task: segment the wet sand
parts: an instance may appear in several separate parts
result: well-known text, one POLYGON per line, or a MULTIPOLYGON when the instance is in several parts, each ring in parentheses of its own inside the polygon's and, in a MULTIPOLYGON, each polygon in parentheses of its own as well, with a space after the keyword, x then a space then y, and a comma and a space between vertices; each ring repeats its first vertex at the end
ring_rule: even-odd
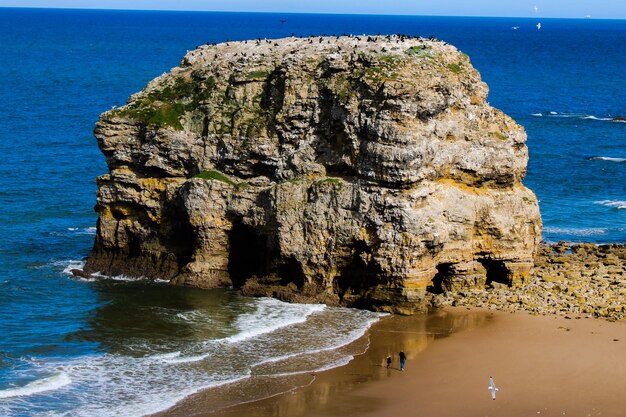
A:
POLYGON ((214 401, 209 392, 199 394, 181 403, 162 415, 167 416, 189 415, 220 417, 250 416, 277 417, 322 416, 410 416, 437 417, 453 416, 526 417, 531 415, 552 416, 626 416, 626 322, 613 323, 596 319, 568 319, 557 317, 449 308, 429 317, 388 317, 374 325, 363 340, 370 343, 367 351, 345 366, 313 375, 301 375, 298 383, 300 387, 270 398, 233 406, 212 413, 214 401), (402 348, 408 355, 406 370, 401 373, 397 354, 402 348), (491 375, 499 389, 496 400, 492 400, 488 387, 491 375), (386 369, 384 362, 388 353, 393 355, 392 369, 386 369))

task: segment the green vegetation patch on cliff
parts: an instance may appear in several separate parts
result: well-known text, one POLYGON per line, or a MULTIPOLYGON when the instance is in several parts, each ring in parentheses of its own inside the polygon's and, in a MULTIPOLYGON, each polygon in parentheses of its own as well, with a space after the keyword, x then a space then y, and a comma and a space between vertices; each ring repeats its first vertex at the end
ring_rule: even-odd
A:
POLYGON ((157 128, 166 126, 178 130, 184 130, 180 120, 185 113, 194 110, 203 102, 209 99, 216 88, 216 80, 211 76, 200 81, 192 81, 180 76, 173 79, 173 81, 164 87, 146 92, 124 107, 113 111, 112 115, 132 118, 147 126, 157 128))
POLYGON ((234 187, 238 190, 241 190, 246 188, 250 185, 245 182, 236 182, 234 181, 224 174, 218 171, 212 170, 207 171, 203 171, 197 174, 194 178, 198 178, 208 180, 214 180, 219 181, 225 183, 234 187))
POLYGON ((422 46, 413 46, 405 50, 405 54, 410 57, 415 58, 428 58, 432 59, 433 57, 432 53, 432 49, 430 46, 424 45, 420 45, 422 46))
POLYGON ((461 73, 463 69, 461 65, 456 63, 451 63, 453 64, 448 64, 447 67, 450 71, 456 74, 457 74, 461 73))
POLYGON ((344 182, 341 178, 333 177, 326 177, 326 178, 318 180, 314 183, 317 185, 326 185, 337 186, 341 186, 345 183, 344 182))
POLYGON ((261 70, 255 70, 246 74, 246 79, 250 80, 253 79, 263 79, 267 78, 270 74, 270 72, 269 71, 261 70))

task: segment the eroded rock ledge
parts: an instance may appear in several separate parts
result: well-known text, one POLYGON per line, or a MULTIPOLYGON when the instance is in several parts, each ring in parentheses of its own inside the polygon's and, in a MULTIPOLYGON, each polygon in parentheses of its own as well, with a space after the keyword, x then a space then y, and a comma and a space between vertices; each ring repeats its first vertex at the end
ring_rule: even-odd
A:
POLYGON ((486 102, 488 90, 466 56, 443 42, 394 36, 368 37, 292 38, 207 45, 186 54, 180 66, 150 82, 143 91, 132 96, 126 106, 102 114, 94 132, 111 172, 98 178, 98 234, 84 272, 166 278, 173 284, 208 288, 234 285, 248 294, 271 295, 290 300, 353 306, 405 313, 424 308, 427 289, 479 288, 496 281, 515 287, 528 280, 541 234, 541 221, 536 196, 522 185, 527 163, 526 134, 518 124, 486 102))
POLYGON ((524 311, 539 315, 560 315, 569 318, 602 318, 610 320, 620 320, 626 318, 626 246, 618 244, 605 245, 581 244, 571 244, 564 242, 552 245, 541 245, 530 279, 523 288, 512 288, 494 282, 488 288, 462 289, 443 289, 437 294, 429 294, 428 298, 431 305, 438 307, 449 305, 487 308, 513 312, 524 311))

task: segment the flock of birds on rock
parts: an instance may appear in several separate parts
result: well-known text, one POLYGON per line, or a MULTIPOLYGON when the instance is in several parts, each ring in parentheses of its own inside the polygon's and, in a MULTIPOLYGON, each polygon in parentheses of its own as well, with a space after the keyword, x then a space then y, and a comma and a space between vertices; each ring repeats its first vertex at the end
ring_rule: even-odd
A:
MULTIPOLYGON (((329 44, 334 39, 339 41, 342 37, 347 38, 355 39, 359 42, 363 40, 367 42, 377 42, 381 37, 388 42, 400 43, 412 39, 426 39, 432 42, 439 42, 447 45, 448 43, 432 36, 425 38, 419 36, 407 35, 403 34, 385 35, 379 34, 375 36, 344 34, 342 35, 329 35, 325 34, 318 36, 312 35, 306 36, 296 35, 292 33, 290 37, 300 39, 308 39, 308 44, 313 44, 316 38, 318 43, 322 44, 325 40, 329 44)), ((280 45, 274 40, 257 38, 256 40, 249 42, 255 42, 255 46, 260 46, 265 43, 277 47, 280 45)), ((202 46, 214 46, 219 43, 208 42, 202 46)), ((223 43, 227 46, 230 46, 230 43, 235 41, 228 39, 223 43)), ((248 40, 242 40, 241 43, 248 44, 248 40)), ((198 49, 201 46, 197 46, 198 49)))

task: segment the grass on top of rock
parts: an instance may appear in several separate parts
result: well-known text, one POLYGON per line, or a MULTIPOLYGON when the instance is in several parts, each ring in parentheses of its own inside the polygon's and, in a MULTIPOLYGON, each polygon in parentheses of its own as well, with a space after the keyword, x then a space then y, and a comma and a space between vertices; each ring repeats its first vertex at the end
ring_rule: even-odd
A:
POLYGON ((165 126, 178 130, 184 129, 179 119, 187 112, 191 111, 200 105, 200 103, 210 98, 216 87, 216 80, 211 76, 199 82, 188 80, 183 77, 177 77, 162 88, 152 90, 144 93, 135 100, 123 107, 112 112, 113 116, 123 116, 130 117, 139 121, 146 126, 159 128, 165 126))
POLYGON ((453 64, 448 64, 447 67, 450 71, 456 74, 457 74, 461 73, 463 69, 461 65, 460 64, 452 63, 453 64))
POLYGON ((246 188, 250 185, 245 182, 236 182, 234 181, 224 174, 218 171, 214 170, 207 171, 203 171, 197 174, 194 178, 198 178, 206 180, 214 180, 219 181, 225 183, 234 187, 238 190, 241 190, 246 188))
POLYGON ((409 56, 411 57, 418 58, 433 58, 432 53, 432 49, 430 46, 426 45, 423 45, 419 46, 413 46, 407 49, 404 53, 409 56))

